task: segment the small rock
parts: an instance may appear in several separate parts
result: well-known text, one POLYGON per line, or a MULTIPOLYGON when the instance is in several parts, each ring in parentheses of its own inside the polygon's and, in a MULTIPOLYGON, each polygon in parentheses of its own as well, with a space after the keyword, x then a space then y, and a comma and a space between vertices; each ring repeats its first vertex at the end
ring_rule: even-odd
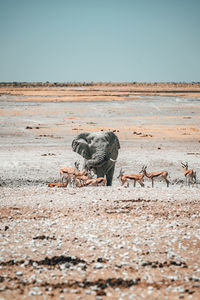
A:
POLYGON ((38 266, 37 262, 33 262, 33 267, 37 267, 38 266))
POLYGON ((100 263, 96 263, 93 268, 95 269, 99 269, 103 268, 103 265, 100 263))
POLYGON ((43 295, 42 294, 41 290, 37 287, 35 287, 30 290, 28 295, 31 296, 43 295))
POLYGON ((61 270, 64 270, 66 268, 66 264, 61 264, 60 267, 61 270))
POLYGON ((22 276, 23 274, 23 272, 21 271, 19 271, 17 272, 16 273, 17 276, 22 276))

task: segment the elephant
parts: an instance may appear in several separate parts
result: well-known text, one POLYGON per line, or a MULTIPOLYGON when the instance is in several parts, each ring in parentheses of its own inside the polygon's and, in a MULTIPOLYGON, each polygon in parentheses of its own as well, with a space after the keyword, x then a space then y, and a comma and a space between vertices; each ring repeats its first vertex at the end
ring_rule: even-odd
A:
POLYGON ((120 148, 120 144, 117 136, 111 131, 104 132, 100 131, 101 132, 84 132, 79 134, 73 139, 72 143, 72 147, 73 151, 78 153, 85 159, 84 164, 84 168, 91 170, 98 175, 96 177, 103 177, 106 175, 107 186, 111 186, 115 167, 116 160, 118 156, 118 151, 120 148))

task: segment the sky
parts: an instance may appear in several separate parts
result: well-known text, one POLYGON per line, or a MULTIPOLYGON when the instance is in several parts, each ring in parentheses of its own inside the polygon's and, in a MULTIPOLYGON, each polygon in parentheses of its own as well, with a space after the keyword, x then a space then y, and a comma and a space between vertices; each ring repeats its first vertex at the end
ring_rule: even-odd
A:
POLYGON ((20 81, 31 82, 160 82, 200 82, 200 0, 33 0, 0 0, 0 82, 20 81))

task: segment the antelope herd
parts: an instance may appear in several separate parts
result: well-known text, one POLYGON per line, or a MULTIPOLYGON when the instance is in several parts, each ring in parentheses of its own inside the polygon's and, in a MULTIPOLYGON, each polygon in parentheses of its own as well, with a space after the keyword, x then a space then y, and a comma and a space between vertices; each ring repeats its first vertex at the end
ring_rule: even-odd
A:
POLYGON ((141 172, 140 170, 140 174, 135 174, 123 175, 123 172, 121 168, 120 173, 118 177, 118 178, 122 179, 121 180, 123 186, 127 181, 134 181, 134 187, 135 187, 137 180, 141 186, 144 187, 143 179, 145 175, 148 178, 150 178, 152 182, 152 187, 154 187, 154 178, 159 177, 161 177, 166 181, 167 185, 168 188, 169 184, 169 180, 167 179, 168 173, 167 171, 160 171, 148 173, 146 172, 147 166, 143 166, 141 172))
POLYGON ((94 175, 91 170, 88 170, 84 169, 80 171, 79 168, 80 163, 78 162, 74 162, 75 168, 69 168, 65 167, 60 169, 60 176, 61 182, 55 183, 51 183, 47 186, 52 187, 56 187, 54 186, 61 187, 67 187, 68 185, 74 187, 92 186, 105 185, 106 185, 106 179, 102 177, 96 178, 94 178, 94 175))
MULTIPOLYGON (((137 181, 143 187, 144 185, 143 180, 144 176, 145 176, 150 179, 151 179, 152 185, 153 188, 154 186, 154 178, 161 177, 166 183, 168 188, 170 183, 167 177, 168 177, 168 172, 166 171, 159 171, 147 173, 146 168, 147 170, 147 166, 143 166, 142 169, 139 174, 130 174, 124 175, 124 173, 122 169, 121 169, 118 177, 121 181, 122 185, 125 185, 126 182, 128 187, 129 186, 129 182, 132 181, 134 182, 134 188, 136 184, 137 181)), ((188 170, 188 163, 185 164, 181 162, 181 164, 184 169, 184 175, 186 179, 186 185, 190 185, 190 183, 192 183, 193 187, 196 182, 197 184, 196 173, 193 169, 188 170)))
MULTIPOLYGON (((80 163, 76 161, 74 164, 76 166, 73 168, 69 168, 65 167, 60 169, 60 176, 61 182, 57 182, 48 184, 49 187, 65 187, 70 186, 75 187, 79 187, 79 188, 87 186, 106 186, 106 179, 102 177, 94 177, 94 173, 90 170, 84 169, 80 171, 79 169, 80 163)), ((165 181, 168 188, 170 183, 168 179, 168 173, 166 170, 147 173, 147 166, 143 166, 139 174, 124 174, 124 172, 121 168, 119 174, 117 178, 120 180, 122 186, 127 186, 128 188, 130 182, 133 182, 133 186, 135 187, 137 182, 139 183, 141 187, 144 187, 144 177, 151 179, 152 187, 153 189, 154 185, 154 179, 159 177, 165 181)), ((195 182, 197 185, 196 171, 192 169, 188 169, 188 163, 180 162, 184 170, 184 174, 186 182, 186 185, 190 185, 191 182, 194 187, 195 182)))

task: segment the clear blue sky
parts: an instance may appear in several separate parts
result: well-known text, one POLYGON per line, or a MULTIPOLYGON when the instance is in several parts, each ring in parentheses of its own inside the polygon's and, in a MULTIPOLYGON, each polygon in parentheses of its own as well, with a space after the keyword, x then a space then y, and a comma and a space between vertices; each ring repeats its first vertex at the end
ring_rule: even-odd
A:
POLYGON ((200 0, 33 0, 0 0, 0 81, 48 81, 52 82, 87 81, 109 81, 116 82, 135 81, 139 82, 182 81, 200 81, 200 0))

